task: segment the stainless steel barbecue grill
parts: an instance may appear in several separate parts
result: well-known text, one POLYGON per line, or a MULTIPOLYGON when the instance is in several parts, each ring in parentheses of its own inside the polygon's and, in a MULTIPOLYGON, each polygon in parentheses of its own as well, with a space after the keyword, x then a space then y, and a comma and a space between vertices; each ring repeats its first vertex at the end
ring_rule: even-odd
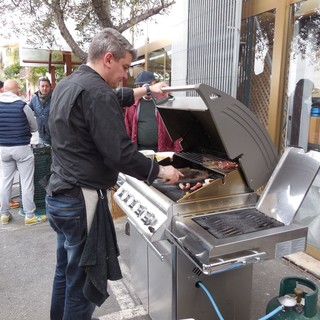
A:
POLYGON ((238 101, 220 91, 202 84, 194 86, 167 88, 170 92, 180 91, 193 92, 199 96, 170 98, 157 106, 172 140, 181 139, 183 151, 161 160, 162 165, 172 165, 184 172, 184 178, 175 185, 168 185, 158 179, 150 186, 129 176, 120 175, 120 187, 115 195, 115 200, 127 215, 131 226, 131 268, 133 284, 142 302, 148 307, 149 313, 153 319, 214 319, 213 311, 209 304, 201 298, 201 294, 194 284, 200 280, 213 290, 219 290, 221 307, 227 319, 249 319, 252 269, 252 263, 284 256, 305 249, 307 228, 293 223, 294 217, 319 169, 320 158, 317 152, 306 153, 296 148, 288 148, 279 161, 271 140, 266 131, 251 112, 238 101), (261 197, 257 196, 256 189, 266 185, 261 197), (226 285, 232 278, 234 290, 226 290, 226 285), (243 295, 243 289, 248 295, 243 295))

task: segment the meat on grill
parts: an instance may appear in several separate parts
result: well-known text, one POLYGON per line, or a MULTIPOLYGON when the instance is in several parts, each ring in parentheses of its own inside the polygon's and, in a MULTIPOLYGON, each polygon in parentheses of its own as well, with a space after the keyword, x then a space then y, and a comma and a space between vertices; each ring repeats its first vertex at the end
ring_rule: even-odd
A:
POLYGON ((238 163, 226 160, 224 161, 213 161, 207 162, 205 163, 206 167, 209 167, 213 169, 220 169, 222 170, 233 169, 239 166, 236 164, 238 163))

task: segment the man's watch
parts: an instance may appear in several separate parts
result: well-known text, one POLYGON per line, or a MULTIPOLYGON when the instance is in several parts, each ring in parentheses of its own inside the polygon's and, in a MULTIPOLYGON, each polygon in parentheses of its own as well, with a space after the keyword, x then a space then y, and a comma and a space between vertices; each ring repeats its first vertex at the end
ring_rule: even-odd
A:
POLYGON ((146 95, 149 96, 151 95, 151 92, 149 84, 145 84, 142 86, 146 88, 146 95))

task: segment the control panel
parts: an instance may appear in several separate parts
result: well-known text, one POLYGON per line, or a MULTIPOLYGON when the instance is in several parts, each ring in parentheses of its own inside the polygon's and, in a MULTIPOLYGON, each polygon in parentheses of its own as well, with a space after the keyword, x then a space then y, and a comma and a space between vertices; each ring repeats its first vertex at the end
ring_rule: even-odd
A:
POLYGON ((128 183, 123 183, 114 195, 114 199, 116 202, 125 213, 132 222, 145 234, 149 234, 150 237, 159 229, 162 224, 166 221, 167 217, 166 213, 161 210, 149 200, 142 194, 136 190, 128 183))

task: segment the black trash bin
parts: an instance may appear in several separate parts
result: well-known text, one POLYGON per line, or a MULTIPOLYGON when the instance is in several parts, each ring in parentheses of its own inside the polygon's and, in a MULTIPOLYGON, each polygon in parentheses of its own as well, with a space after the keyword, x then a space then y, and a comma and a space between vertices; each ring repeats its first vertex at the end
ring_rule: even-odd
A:
MULTIPOLYGON (((45 205, 45 197, 46 193, 43 187, 38 182, 45 176, 50 173, 51 164, 52 160, 51 155, 51 147, 47 145, 43 144, 31 144, 34 155, 35 162, 34 185, 35 188, 34 193, 34 200, 36 207, 36 214, 45 214, 46 210, 45 205)), ((20 213, 23 214, 23 208, 21 198, 21 183, 20 185, 20 202, 21 204, 20 213)))

